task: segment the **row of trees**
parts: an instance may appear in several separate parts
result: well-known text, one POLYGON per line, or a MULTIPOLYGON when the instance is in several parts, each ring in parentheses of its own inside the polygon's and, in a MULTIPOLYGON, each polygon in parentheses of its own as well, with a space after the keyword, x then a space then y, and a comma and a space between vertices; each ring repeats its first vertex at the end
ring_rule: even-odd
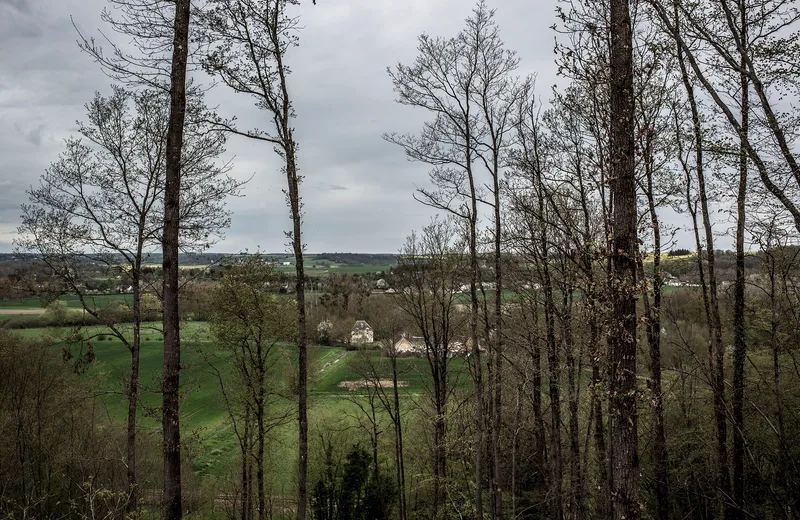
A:
POLYGON ((519 58, 504 46, 490 7, 480 1, 457 36, 448 38, 420 35, 416 61, 388 69, 400 103, 426 111, 430 118, 417 135, 386 134, 409 158, 431 166, 431 188, 418 191, 417 199, 445 215, 407 241, 396 276, 398 313, 385 318, 384 336, 411 331, 424 340, 428 387, 421 428, 430 448, 419 467, 428 467, 409 501, 396 356, 390 355, 391 390, 381 383, 387 369, 363 368, 368 406, 357 400, 372 429, 373 467, 359 448, 347 453, 347 479, 319 478, 309 511, 308 359, 300 186, 287 55, 297 43, 298 19, 290 13, 294 0, 210 0, 200 7, 188 1, 110 0, 118 9, 104 13, 105 22, 134 41, 131 50, 80 36, 80 46, 123 86, 87 105, 88 120, 29 196, 19 245, 38 253, 69 291, 82 295, 72 262, 81 256, 118 261, 134 282, 133 335, 113 322, 105 323, 130 351, 126 508, 137 511, 136 418, 143 260, 148 251, 161 247, 164 356, 162 421, 164 464, 163 517, 182 517, 179 406, 180 343, 178 249, 208 247, 228 223, 222 200, 242 187, 219 161, 228 134, 271 145, 282 161, 296 270, 294 312, 262 290, 273 274, 259 261, 232 269, 215 295, 214 330, 239 378, 225 398, 242 454, 239 517, 266 516, 265 437, 270 428, 287 420, 286 409, 271 400, 296 395, 298 431, 297 517, 351 518, 369 494, 381 497, 377 518, 396 504, 399 517, 673 518, 684 512, 699 518, 796 517, 800 502, 792 386, 800 379, 791 346, 797 332, 797 252, 785 243, 800 230, 797 200, 800 179, 794 147, 796 116, 777 102, 796 99, 796 12, 790 0, 752 0, 561 2, 558 7, 556 62, 568 85, 553 92, 546 109, 535 95, 533 77, 518 77, 519 58), (667 210, 686 213, 695 242, 700 291, 666 295, 661 258, 676 230, 663 220, 667 210), (235 92, 251 95, 266 117, 264 127, 249 130, 203 106, 201 90, 186 77, 200 68, 235 92), (721 289, 714 252, 721 222, 714 209, 728 207, 736 248, 735 282, 730 296, 721 289), (298 344, 296 385, 284 389, 269 378, 274 345, 288 339, 298 344), (391 421, 396 482, 389 486, 379 467, 378 422, 391 421), (760 250, 764 272, 749 278, 745 270, 748 239, 760 250), (453 361, 449 345, 462 336, 471 351, 464 364, 453 361), (455 367, 467 367, 468 385, 455 367), (468 285, 467 304, 457 294, 468 285), (760 182, 747 182, 753 168, 760 182))
MULTIPOLYGON (((692 492, 674 483, 667 433, 662 341, 666 335, 662 251, 669 247, 674 230, 661 219, 667 210, 684 212, 691 220, 697 248, 707 353, 705 362, 695 358, 693 370, 702 370, 715 419, 715 458, 706 467, 716 480, 703 482, 705 514, 729 518, 780 514, 793 518, 796 508, 785 502, 794 492, 783 463, 766 469, 756 461, 788 441, 775 429, 777 443, 756 454, 746 419, 748 377, 744 366, 763 350, 748 314, 745 256, 748 236, 768 255, 787 256, 775 241, 800 231, 794 222, 793 113, 775 111, 775 98, 795 96, 795 74, 783 64, 796 40, 796 12, 785 2, 638 3, 613 2, 588 5, 568 2, 559 5, 557 64, 570 85, 554 92, 546 111, 532 93, 531 80, 515 77, 516 57, 502 46, 488 6, 480 2, 460 34, 448 39, 420 36, 416 62, 389 69, 400 103, 424 109, 432 116, 418 135, 386 135, 412 159, 431 165, 432 190, 419 190, 417 199, 452 216, 464 241, 448 245, 448 256, 464 251, 470 267, 470 326, 475 425, 473 491, 476 516, 482 517, 486 489, 491 518, 507 516, 503 462, 509 460, 508 419, 503 410, 506 375, 514 374, 532 385, 535 440, 527 449, 540 455, 542 511, 550 518, 600 516, 635 518, 647 511, 662 519, 699 507, 681 496, 692 492), (724 300, 715 268, 716 220, 711 206, 732 207, 737 270, 730 304, 724 300), (648 472, 641 474, 638 418, 643 402, 648 403, 648 472), (494 258, 495 295, 480 294, 479 255, 494 258), (637 382, 637 347, 647 345, 647 388, 637 382), (585 360, 591 364, 590 400, 583 403, 580 390, 585 360), (520 301, 504 302, 503 288, 518 290, 520 301), (549 415, 542 407, 543 383, 548 385, 549 415), (750 168, 757 170, 761 184, 747 183, 750 168), (769 486, 773 500, 765 500, 755 490, 769 486), (733 198, 717 192, 722 185, 732 187, 733 198), (533 375, 528 378, 526 351, 531 353, 533 375), (590 454, 597 463, 593 472, 585 465, 590 454), (488 360, 482 362, 480 344, 487 345, 488 360)), ((445 287, 411 290, 413 309, 434 320, 434 306, 422 295, 452 295, 445 287)), ((410 257, 445 258, 436 246, 405 251, 410 257)), ((774 386, 781 380, 781 352, 773 351, 774 386)), ((753 406, 767 424, 786 420, 765 413, 762 403, 753 406)), ((424 243, 446 235, 437 224, 427 230, 424 243)), ((450 312, 440 312, 437 322, 443 331, 453 322, 450 312)), ((685 343, 687 322, 673 321, 674 330, 685 343)), ((794 306, 791 281, 779 298, 794 306)), ((434 336, 425 340, 432 350, 448 342, 434 336)), ((446 475, 434 450, 434 476, 446 475)), ((432 378, 447 367, 444 358, 432 370, 432 378)), ((446 498, 434 492, 434 503, 445 509, 446 498)), ((775 390, 775 406, 783 410, 781 390, 775 390)), ((419 271, 433 277, 428 261, 419 271)), ((419 330, 432 328, 418 319, 419 330)))

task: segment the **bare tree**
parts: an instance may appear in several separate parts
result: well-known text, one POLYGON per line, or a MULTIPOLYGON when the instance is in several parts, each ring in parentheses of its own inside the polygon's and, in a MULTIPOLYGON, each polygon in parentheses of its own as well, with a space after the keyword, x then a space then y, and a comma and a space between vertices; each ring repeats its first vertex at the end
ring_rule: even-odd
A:
POLYGON ((691 172, 688 162, 679 154, 686 177, 687 201, 693 222, 698 254, 697 259, 701 282, 704 306, 708 331, 709 376, 713 393, 715 421, 717 433, 718 491, 721 498, 720 503, 727 518, 731 511, 726 503, 730 494, 730 476, 728 454, 726 406, 724 383, 724 351, 717 285, 714 239, 706 186, 705 138, 694 86, 686 64, 691 62, 691 57, 682 44, 680 12, 675 4, 673 11, 672 26, 677 33, 673 33, 676 43, 676 53, 682 81, 690 107, 692 126, 692 146, 694 150, 694 175, 696 182, 703 230, 705 234, 705 245, 707 262, 704 266, 702 251, 703 245, 697 221, 697 209, 690 195, 692 183, 691 172), (704 280, 707 272, 708 283, 704 280))
POLYGON ((800 232, 800 211, 797 204, 797 195, 800 188, 800 167, 793 147, 797 125, 796 118, 776 110, 775 99, 788 95, 793 96, 797 73, 796 68, 784 66, 783 56, 793 48, 798 37, 794 24, 800 17, 792 2, 785 0, 769 0, 758 3, 757 15, 746 21, 737 16, 738 4, 729 0, 708 0, 691 9, 681 2, 663 3, 650 0, 651 5, 662 27, 673 38, 697 80, 734 132, 753 164, 765 189, 780 202, 792 217, 796 229, 800 232), (769 137, 754 142, 753 138, 763 132, 753 132, 751 118, 741 120, 736 117, 735 107, 741 100, 727 96, 726 81, 715 81, 715 74, 721 70, 734 72, 745 78, 758 99, 760 128, 769 137))
POLYGON ((240 130, 233 121, 216 120, 218 129, 271 144, 284 163, 283 170, 287 180, 286 197, 292 220, 292 230, 287 233, 295 258, 295 286, 297 311, 299 360, 298 409, 299 432, 298 495, 297 519, 306 519, 307 500, 308 442, 307 389, 308 354, 307 345, 302 231, 302 206, 299 188, 302 179, 297 168, 297 148, 292 123, 295 113, 289 92, 289 69, 286 58, 290 50, 297 45, 298 19, 287 12, 290 8, 298 4, 297 0, 211 0, 200 16, 203 32, 202 40, 208 45, 203 64, 205 70, 218 78, 233 91, 254 96, 257 107, 266 113, 270 121, 267 129, 240 130))
POLYGON ((505 48, 494 20, 494 11, 489 9, 484 1, 480 1, 466 21, 466 27, 454 38, 435 38, 425 35, 419 36, 418 57, 412 65, 399 64, 389 71, 401 104, 426 109, 435 119, 426 123, 419 135, 386 134, 384 139, 402 147, 410 159, 434 166, 429 176, 436 190, 420 189, 415 197, 422 203, 444 211, 464 221, 468 231, 470 259, 470 296, 471 310, 470 335, 473 348, 473 376, 475 381, 477 402, 475 470, 476 480, 475 499, 477 516, 483 516, 482 488, 484 480, 484 412, 486 407, 478 333, 481 278, 478 248, 479 203, 490 209, 493 222, 495 297, 491 328, 483 333, 492 346, 489 410, 489 481, 493 518, 503 518, 500 458, 502 389, 499 375, 502 368, 502 253, 501 185, 505 155, 513 139, 511 117, 519 98, 531 88, 531 80, 520 81, 514 74, 520 62, 515 54, 505 48), (488 190, 492 198, 483 197, 488 190))
MULTIPOLYGON (((173 72, 173 53, 176 3, 172 0, 105 0, 109 6, 103 8, 100 17, 107 30, 98 29, 99 37, 86 33, 77 28, 81 20, 72 20, 78 35, 77 43, 80 49, 96 62, 108 76, 118 83, 131 87, 143 87, 162 91, 166 94, 170 92, 173 72), (124 39, 124 44, 117 41, 115 35, 124 39)), ((187 68, 192 69, 197 67, 198 52, 201 48, 193 38, 189 38, 186 52, 187 68)), ((188 30, 193 31, 191 25, 188 30)))
POLYGON ((462 284, 467 260, 463 252, 463 245, 457 243, 454 237, 458 237, 457 227, 452 220, 435 220, 420 233, 409 236, 403 248, 395 275, 402 289, 398 294, 397 302, 414 323, 425 344, 424 354, 430 373, 434 433, 433 458, 434 481, 432 518, 442 518, 446 513, 445 504, 446 496, 445 487, 448 467, 446 447, 447 415, 455 378, 450 368, 452 342, 463 324, 463 318, 456 310, 458 290, 462 284))
MULTIPOLYGON (((374 323, 376 332, 383 337, 379 341, 384 356, 379 358, 369 351, 365 351, 352 366, 368 385, 368 397, 372 399, 372 391, 391 420, 395 436, 395 463, 397 486, 398 517, 403 520, 408 517, 405 476, 405 464, 403 434, 403 420, 405 411, 401 404, 399 377, 403 375, 398 366, 398 353, 395 347, 395 340, 408 333, 404 325, 405 316, 401 309, 393 308, 380 315, 374 323), (387 375, 390 375, 391 385, 387 385, 388 379, 387 375)), ((373 438, 377 438, 377 422, 372 420, 374 426, 373 438)), ((359 404, 365 414, 364 405, 359 404)))
MULTIPOLYGON (((148 285, 143 272, 148 256, 160 243, 163 225, 163 205, 167 109, 164 92, 151 90, 129 91, 115 86, 110 97, 98 95, 87 106, 87 122, 78 124, 81 138, 68 138, 65 150, 41 179, 39 187, 29 190, 30 203, 23 205, 23 219, 17 243, 21 249, 34 252, 64 284, 66 290, 78 296, 85 311, 108 327, 131 353, 131 367, 125 390, 128 398, 127 468, 131 510, 137 508, 136 417, 139 389, 139 359, 144 311, 142 297, 148 285), (87 266, 100 263, 131 282, 132 291, 132 337, 128 335, 127 324, 117 322, 113 313, 105 312, 88 293, 80 274, 87 266)), ((182 160, 185 178, 180 233, 181 247, 190 250, 205 249, 221 237, 230 220, 224 205, 225 196, 237 194, 241 184, 226 175, 227 165, 217 164, 216 159, 224 150, 225 136, 208 134, 199 122, 209 116, 199 91, 190 97, 187 129, 182 160)))
POLYGON ((186 108, 187 70, 191 55, 189 34, 190 30, 191 0, 110 0, 116 11, 103 11, 102 18, 112 30, 129 38, 133 50, 129 51, 101 32, 103 38, 111 49, 109 53, 92 37, 86 37, 79 31, 78 46, 94 59, 109 76, 121 82, 161 89, 169 94, 169 122, 166 136, 165 159, 164 223, 162 245, 163 256, 164 348, 163 397, 162 423, 164 438, 164 515, 166 519, 180 518, 182 514, 180 490, 180 430, 179 419, 180 321, 178 308, 179 274, 178 266, 180 214, 181 158, 186 108))

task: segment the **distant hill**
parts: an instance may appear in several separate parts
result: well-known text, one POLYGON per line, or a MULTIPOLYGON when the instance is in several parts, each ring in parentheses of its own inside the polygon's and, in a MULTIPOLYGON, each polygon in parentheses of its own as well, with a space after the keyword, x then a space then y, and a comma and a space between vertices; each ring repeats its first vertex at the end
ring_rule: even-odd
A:
MULTIPOLYGON (((397 261, 397 254, 349 253, 321 253, 317 254, 309 254, 305 256, 307 262, 314 263, 326 263, 342 266, 360 267, 394 265, 397 261)), ((182 253, 179 257, 179 263, 184 266, 199 266, 215 264, 229 257, 245 256, 247 253, 182 253)), ((19 263, 31 263, 37 261, 37 255, 30 254, 0 253, 0 262, 19 263)), ((294 262, 294 256, 287 253, 263 253, 261 256, 270 261, 277 262, 294 262)), ((159 265, 162 261, 162 253, 150 253, 145 263, 159 265)))
POLYGON ((396 254, 375 254, 353 253, 321 253, 308 256, 316 261, 327 260, 332 263, 351 266, 379 266, 392 264, 396 264, 398 255, 396 254))

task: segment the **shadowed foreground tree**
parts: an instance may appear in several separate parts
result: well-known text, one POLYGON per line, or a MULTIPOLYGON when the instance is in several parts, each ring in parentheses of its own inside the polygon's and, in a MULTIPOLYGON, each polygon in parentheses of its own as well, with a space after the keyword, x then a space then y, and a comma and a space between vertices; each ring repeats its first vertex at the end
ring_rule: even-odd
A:
POLYGON ((165 520, 178 520, 182 517, 180 448, 181 442, 179 419, 180 322, 179 305, 179 237, 180 225, 182 158, 186 109, 186 76, 189 46, 189 32, 191 0, 175 0, 173 29, 172 60, 170 72, 170 107, 166 143, 163 240, 162 238, 163 272, 163 312, 164 344, 162 420, 164 455, 163 514, 165 520))
POLYGON ((74 366, 58 357, 47 340, 42 338, 32 339, 0 329, 0 515, 4 518, 35 518, 49 520, 64 518, 123 518, 129 501, 127 491, 114 491, 120 483, 115 481, 117 449, 114 425, 98 424, 100 413, 93 400, 91 386, 75 373, 74 366))
POLYGON ((87 38, 79 31, 78 46, 98 63, 106 74, 120 82, 160 89, 169 95, 169 113, 166 137, 165 154, 164 222, 162 238, 163 272, 162 298, 163 303, 164 351, 162 417, 164 457, 164 483, 163 514, 166 520, 178 519, 182 517, 180 473, 179 379, 180 361, 179 268, 181 188, 181 179, 184 126, 186 115, 187 69, 195 40, 189 38, 192 0, 108 0, 115 9, 103 11, 101 18, 115 32, 129 38, 126 46, 121 46, 100 32, 111 51, 106 51, 91 37, 87 38))
POLYGON ((614 206, 613 221, 612 255, 614 274, 613 312, 609 329, 610 367, 610 386, 609 411, 611 446, 612 518, 620 520, 633 520, 639 517, 639 473, 637 420, 636 357, 637 336, 636 299, 637 208, 636 201, 634 134, 635 114, 633 84, 633 49, 631 24, 628 0, 611 0, 610 17, 611 40, 610 55, 610 97, 611 119, 610 132, 611 188, 614 206))

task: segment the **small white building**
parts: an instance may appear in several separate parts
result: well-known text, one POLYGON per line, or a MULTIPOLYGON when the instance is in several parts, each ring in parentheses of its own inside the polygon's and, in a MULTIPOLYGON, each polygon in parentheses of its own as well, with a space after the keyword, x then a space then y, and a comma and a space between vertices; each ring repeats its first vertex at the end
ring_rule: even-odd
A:
POLYGON ((409 354, 414 352, 417 350, 417 346, 411 341, 407 338, 405 334, 401 334, 400 336, 394 344, 394 349, 395 353, 400 354, 409 354))
POLYGON ((374 342, 374 332, 371 326, 364 320, 357 320, 351 334, 351 344, 370 344, 374 342))

